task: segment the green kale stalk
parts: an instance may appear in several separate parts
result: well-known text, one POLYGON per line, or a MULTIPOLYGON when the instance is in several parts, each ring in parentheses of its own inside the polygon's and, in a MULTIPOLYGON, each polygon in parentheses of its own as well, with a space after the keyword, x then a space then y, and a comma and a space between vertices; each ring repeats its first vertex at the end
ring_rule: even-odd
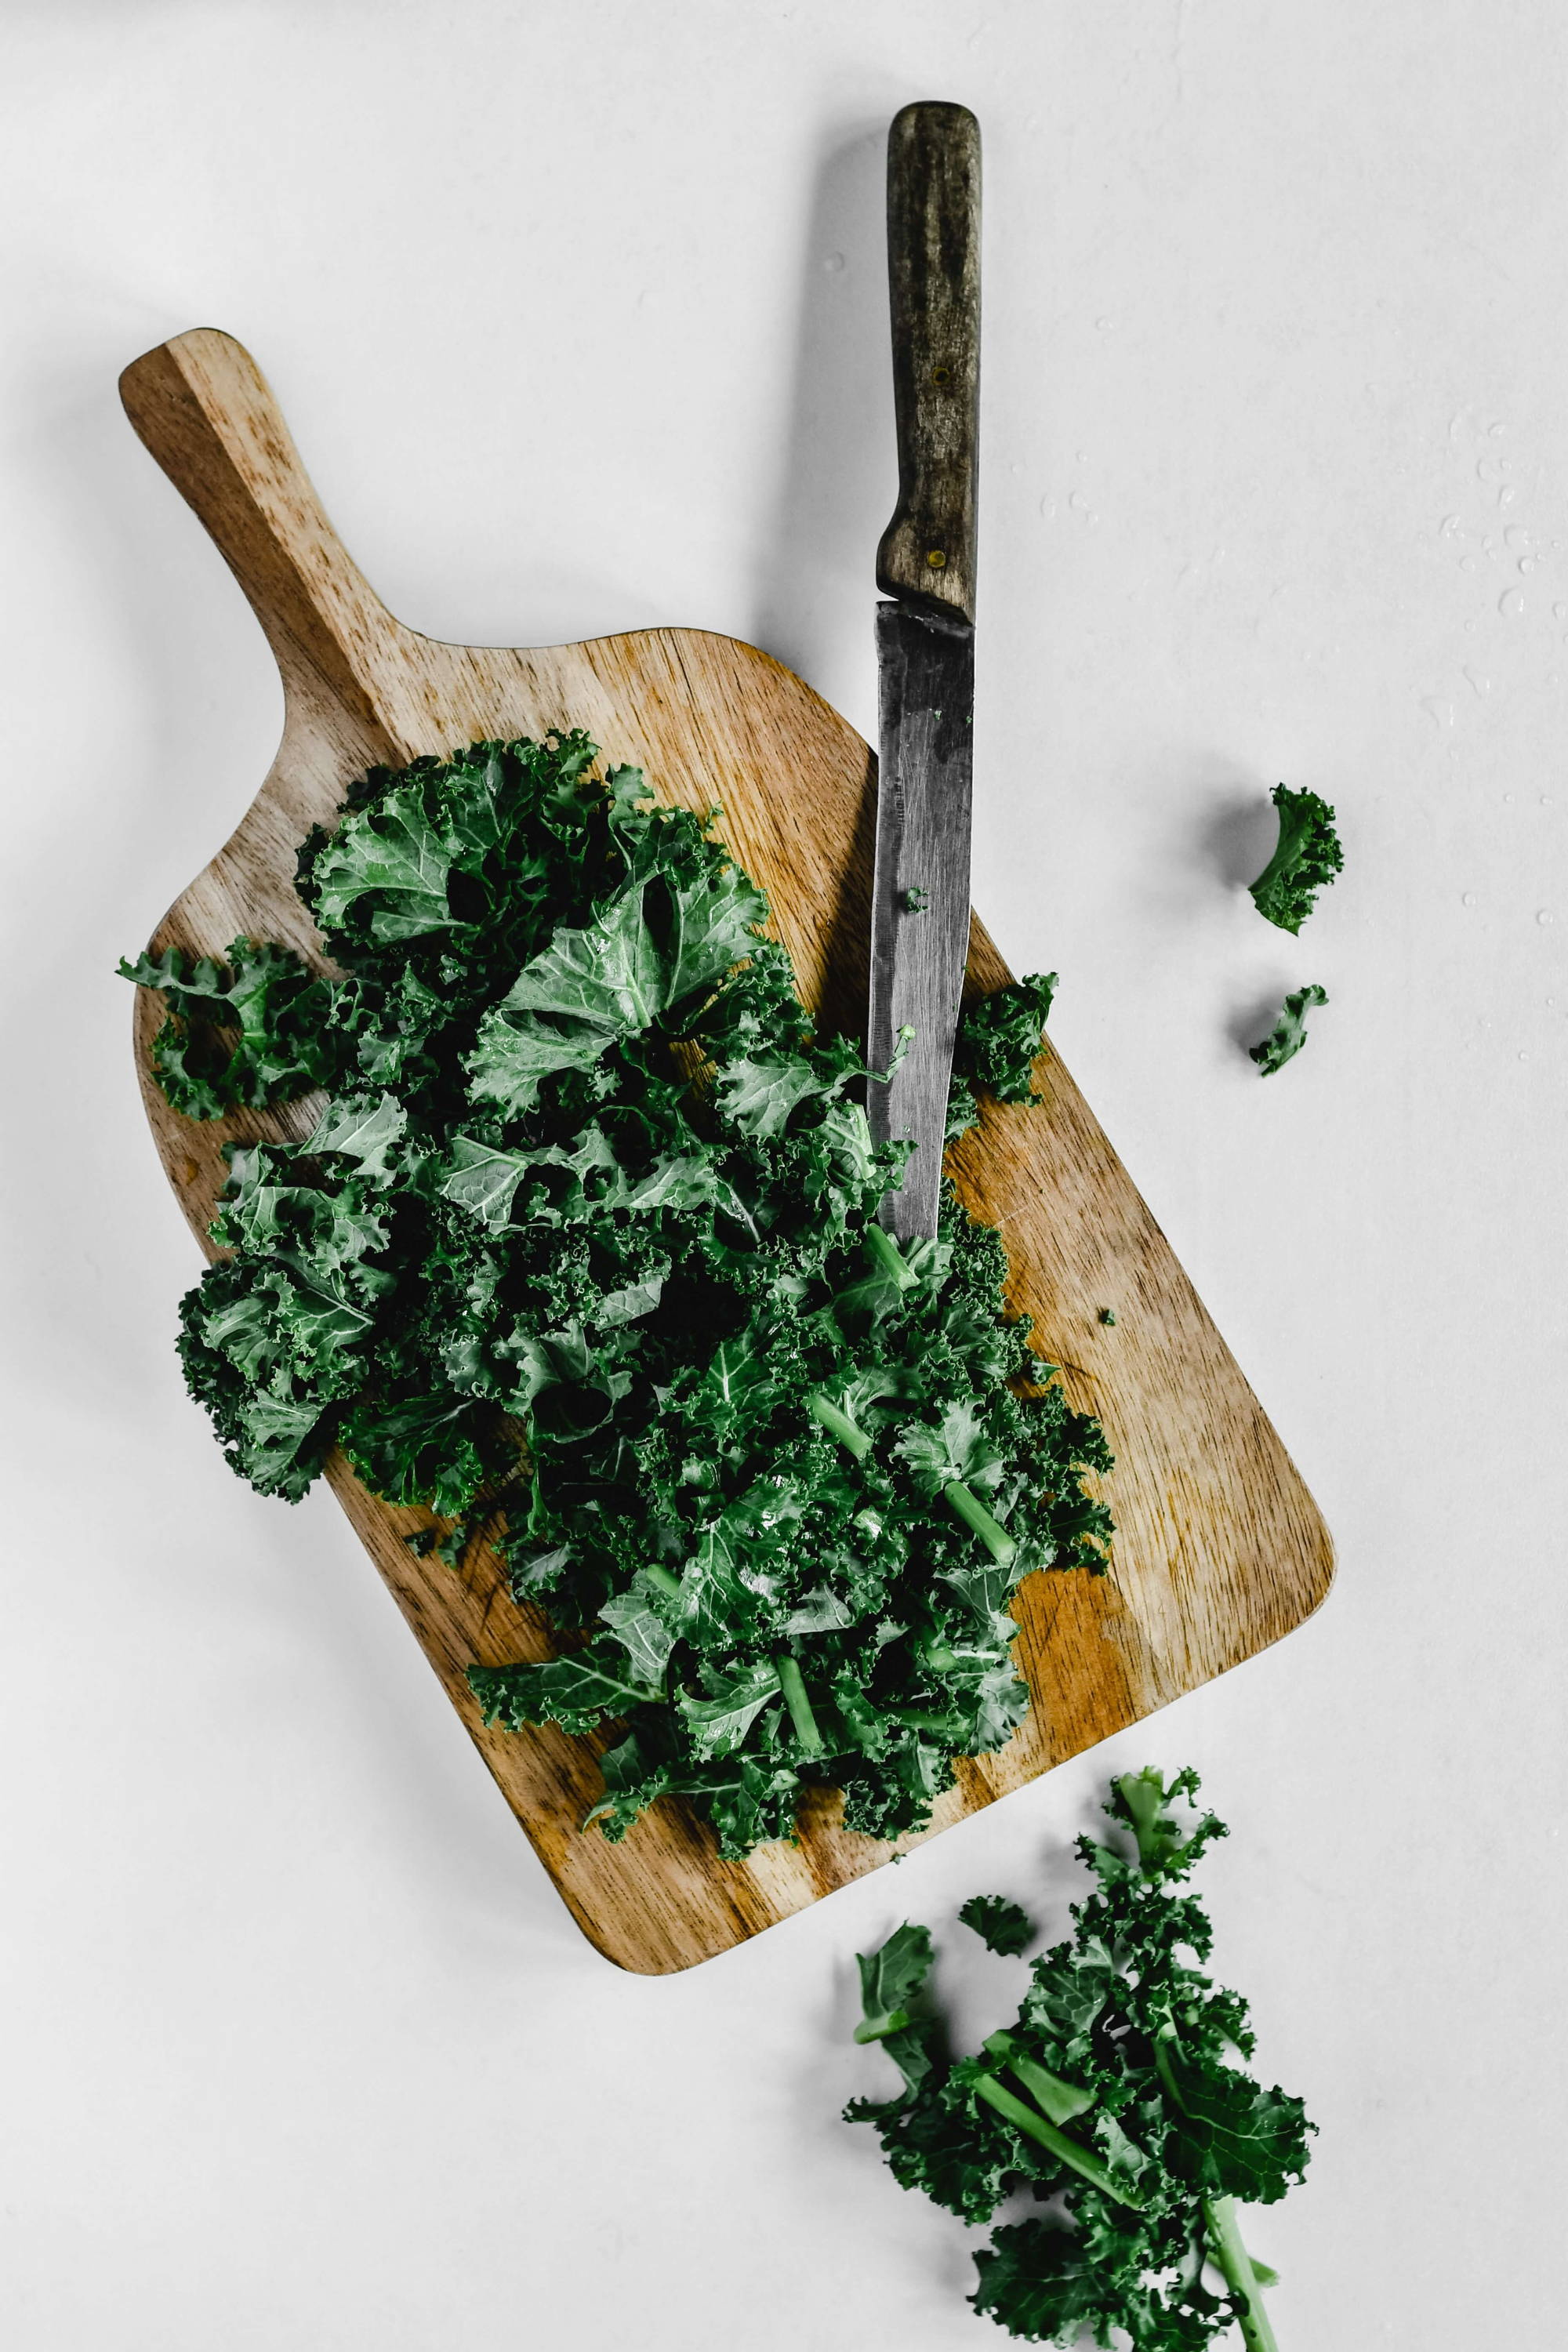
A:
MULTIPOLYGON (((1119 1850, 1081 1837, 1077 1852, 1095 1875, 1094 1892, 1073 1910, 1074 1936, 1039 1957, 1014 2025, 987 2038, 976 2057, 952 2057, 926 1990, 934 1954, 927 1929, 904 1925, 878 1953, 859 1958, 864 2013, 855 2039, 882 2042, 904 2079, 899 2096, 851 2102, 847 2118, 874 2124, 895 2178, 970 2222, 987 2222, 1006 2198, 1026 2189, 1050 2211, 996 2230, 977 2259, 976 2308, 1026 2342, 1075 2345, 1085 2329, 1104 2347, 1121 2328, 1136 2352, 1197 2352, 1235 2324, 1247 2352, 1278 2352, 1261 2292, 1276 2276, 1247 2251, 1237 2206, 1277 2201, 1306 2169, 1310 2125, 1300 2100, 1261 2087, 1232 2062, 1255 2048, 1246 2002, 1188 1964, 1209 1957, 1213 1930, 1199 1901, 1177 1889, 1224 1825, 1211 1813, 1178 1818, 1178 1801, 1195 1799, 1200 1783, 1190 1769, 1167 1782, 1152 1770, 1114 1780, 1107 1811, 1125 1833, 1119 1850)), ((959 1916, 984 1934, 1001 1917, 1006 1928, 992 1948, 1016 1952, 1028 1923, 1017 1907, 990 1896, 969 1903, 959 1916)))
MULTIPOLYGON (((374 771, 352 790, 341 824, 304 843, 297 883, 337 973, 324 978, 282 950, 237 941, 226 967, 170 955, 121 967, 169 1007, 153 1057, 171 1101, 195 1118, 323 1089, 321 1114, 302 1144, 231 1147, 231 1178, 212 1232, 225 1253, 184 1302, 180 1348, 187 1378, 237 1472, 261 1491, 298 1499, 338 1445, 374 1492, 437 1517, 413 1542, 456 1563, 481 1539, 497 1546, 519 1601, 541 1609, 559 1640, 553 1661, 471 1669, 486 1720, 510 1727, 548 1721, 602 1741, 605 1794, 592 1815, 614 1837, 666 1792, 689 1799, 733 1856, 787 1833, 809 1785, 838 1786, 850 1828, 889 1838, 923 1824, 958 1756, 1000 1748, 1030 1704, 1011 1656, 1010 1593, 1035 1569, 1102 1569, 1110 1518, 1082 1481, 1110 1465, 1099 1423, 1076 1412, 1002 1301, 1003 1244, 947 1197, 940 1238, 900 1249, 875 1220, 908 1146, 876 1147, 853 1087, 868 1076, 846 1041, 811 1038, 785 950, 763 936, 766 900, 700 818, 652 808, 639 771, 591 777, 596 747, 577 732, 374 771)), ((1049 992, 1041 982, 991 1001, 992 1043, 970 1076, 1005 1087, 1005 1033, 1027 1076, 1049 992)))

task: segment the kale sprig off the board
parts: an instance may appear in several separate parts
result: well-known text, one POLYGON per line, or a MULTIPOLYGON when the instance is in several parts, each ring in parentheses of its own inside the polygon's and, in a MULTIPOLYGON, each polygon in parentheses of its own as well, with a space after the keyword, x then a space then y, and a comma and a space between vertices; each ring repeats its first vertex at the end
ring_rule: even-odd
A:
MULTIPOLYGON (((847 2117, 874 2124, 894 2177, 970 2222, 987 2222, 1008 2196, 1026 2189, 1050 2211, 996 2230, 977 2260, 974 2307, 1027 2342, 1075 2345, 1086 2329, 1101 2347, 1124 2329, 1135 2352, 1198 2352, 1235 2323, 1248 2352, 1277 2352, 1261 2291, 1275 2275, 1247 2252, 1236 2207, 1278 2200, 1306 2168, 1310 2126, 1300 2100, 1261 2086, 1231 2062, 1255 2048, 1246 2001, 1201 1973, 1213 1933, 1202 1904, 1179 1888, 1224 1824, 1185 1811, 1200 1783, 1190 1769, 1166 1781, 1151 1770, 1115 1780, 1107 1811, 1124 1833, 1119 1849, 1082 1837, 1077 1852, 1094 1874, 1094 1892, 1073 1910, 1074 1936, 1037 1958, 1017 2018, 973 2057, 952 2057, 926 1984, 934 1956, 928 1930, 905 1924, 878 1953, 860 1958, 864 2015, 856 2040, 881 2042, 903 2077, 899 2095, 851 2103, 847 2117)), ((988 1897, 971 1913, 1024 1915, 988 1897)))
MULTIPOLYGON (((337 1444, 376 1493, 447 1521, 417 1539, 454 1559, 484 1536, 499 1547, 519 1600, 540 1605, 564 1639, 553 1663, 473 1669, 488 1719, 606 1734, 602 1823, 614 1835, 667 1790, 691 1798, 733 1854, 789 1831, 805 1784, 842 1786, 852 1826, 891 1836, 923 1822, 957 1755, 1001 1746, 1029 1704, 1011 1658, 1010 1591, 1034 1568, 1100 1567, 1110 1517, 1081 1480, 1110 1463, 1098 1424, 1075 1412, 1002 1305, 1003 1247, 949 1198, 940 1239, 900 1251, 874 1220, 905 1147, 875 1148, 853 1087, 867 1076, 844 1041, 811 1041, 785 950, 760 935, 766 901, 697 816, 651 808, 638 771, 591 780, 595 746, 578 734, 500 744, 364 779, 338 829, 304 844, 298 884, 341 977, 320 977, 280 950, 237 941, 226 968, 168 956, 123 968, 169 1005, 153 1056, 173 1101, 196 1117, 324 1087, 328 1102, 304 1143, 237 1148, 213 1234, 226 1254, 184 1301, 180 1351, 236 1470, 264 1492, 300 1496, 337 1444)), ((1011 1015, 1015 1055, 1038 1046, 1043 1001, 1011 1015)))

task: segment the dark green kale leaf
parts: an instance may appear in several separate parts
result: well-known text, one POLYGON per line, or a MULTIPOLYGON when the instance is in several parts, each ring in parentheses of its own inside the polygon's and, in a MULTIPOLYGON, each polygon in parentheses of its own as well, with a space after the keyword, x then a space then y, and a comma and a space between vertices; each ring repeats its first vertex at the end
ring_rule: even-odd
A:
POLYGON ((854 2032, 857 2042, 883 2040, 910 2025, 910 2003, 925 1982, 934 1960, 930 1929, 904 1923, 873 1955, 857 1955, 862 1998, 862 2017, 854 2032))
POLYGON ((470 1668, 468 1677, 486 1723, 516 1729, 527 1724, 554 1722, 572 1733, 594 1731, 605 1717, 622 1717, 637 1706, 657 1702, 663 1694, 637 1681, 623 1654, 603 1642, 542 1664, 470 1668))
MULTIPOLYGON (((1261 2292, 1275 2275, 1247 2252, 1236 2204, 1276 2201, 1306 2170, 1310 2130, 1300 2101, 1262 2087, 1233 2063, 1254 2047, 1245 2002, 1199 1972, 1213 1937, 1205 1913, 1181 1886, 1224 1824, 1195 1809, 1198 1778, 1189 1769, 1167 1781, 1152 1770, 1115 1780, 1106 1812, 1131 1839, 1131 1849, 1080 1838, 1077 1852, 1094 1875, 1094 1892, 1073 1909, 1074 1936, 1037 1958, 1017 2019, 973 2058, 950 2056, 938 2017, 921 2013, 916 2063, 897 2099, 852 2102, 847 2118, 874 2124, 894 2177, 969 2221, 988 2221, 1005 2200, 1024 2189, 1052 2209, 1047 2215, 1000 2228, 978 2254, 974 2305, 1024 2341, 1073 2345, 1086 2327, 1101 2347, 1121 2328, 1137 2352, 1197 2352, 1235 2323, 1250 2352, 1276 2352, 1261 2292)), ((931 1962, 909 1927, 860 1964, 868 2010, 880 1995, 881 1971, 917 1948, 922 1985, 931 1962)), ((980 1897, 960 1914, 971 1923, 998 1899, 980 1897)))
POLYGON ((1342 869, 1342 849, 1334 827, 1335 810, 1310 790, 1292 791, 1280 782, 1270 795, 1280 823, 1275 853, 1249 889, 1259 912, 1268 919, 1295 936, 1311 911, 1318 893, 1342 869))
POLYGON ((332 986, 286 948, 257 944, 243 937, 232 942, 222 963, 209 958, 192 959, 176 948, 120 962, 119 974, 163 995, 167 1016, 153 1043, 151 1063, 173 1108, 194 1118, 213 1118, 237 1106, 257 1107, 332 1082, 342 1065, 326 1021, 332 986))
POLYGON ((954 1051, 954 1079, 947 1129, 951 1137, 974 1123, 979 1115, 973 1090, 978 1086, 1007 1104, 1040 1102, 1033 1082, 1035 1062, 1042 1050, 1045 1028, 1058 982, 1056 973, 1033 975, 1006 985, 973 1003, 961 1018, 954 1051))
POLYGON ((1020 1906, 1007 1898, 994 1895, 978 1895, 969 1898, 959 1911, 959 1919, 979 1935, 989 1949, 1001 1957, 1020 1955, 1034 1938, 1035 1926, 1020 1906))
POLYGON ((1325 989, 1317 984, 1309 984, 1301 990, 1286 994, 1282 1012, 1268 1036, 1247 1051, 1265 1076, 1278 1071, 1302 1048, 1307 1041, 1305 1016, 1309 1007, 1326 1004, 1329 1001, 1325 989))
MULTIPOLYGON (((851 1043, 814 1035, 759 892, 702 817, 654 806, 637 770, 595 778, 589 739, 566 732, 372 772, 351 790, 340 824, 303 844, 297 879, 336 976, 240 942, 232 969, 144 960, 132 976, 169 997, 179 1056, 164 1067, 176 1099, 205 1116, 326 1087, 329 1098, 304 1142, 238 1148, 212 1234, 224 1255, 184 1301, 180 1346, 187 1377, 237 1470, 262 1491, 298 1498, 338 1446, 376 1494, 437 1515, 412 1543, 456 1566, 492 1546, 519 1601, 546 1616, 562 1654, 472 1669, 486 1719, 607 1736, 604 1799, 589 1815, 615 1838, 666 1795, 687 1799, 732 1855, 788 1833, 808 1789, 838 1787, 848 1828, 888 1839, 923 1826, 959 1756, 1000 1748, 1029 1705, 1013 1660, 1012 1591, 1035 1569, 1103 1570, 1110 1516, 1084 1483, 1111 1466, 1099 1423, 1077 1412, 1004 1302, 1005 1251, 947 1192, 939 1238, 900 1248, 876 1220, 909 1146, 875 1144, 857 1089, 868 1076, 851 1043)), ((991 1082, 1006 1086, 1000 1001, 993 999, 991 1082)))

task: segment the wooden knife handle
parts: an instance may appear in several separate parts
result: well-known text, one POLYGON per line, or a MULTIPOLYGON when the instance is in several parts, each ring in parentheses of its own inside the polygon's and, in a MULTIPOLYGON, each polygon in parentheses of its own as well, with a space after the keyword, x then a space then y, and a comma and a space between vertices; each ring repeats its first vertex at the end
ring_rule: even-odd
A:
POLYGON ((877 583, 882 593, 941 623, 973 625, 975 610, 980 301, 981 158, 979 124, 966 107, 928 100, 903 108, 889 129, 888 166, 888 228, 893 367, 900 479, 898 506, 878 550, 877 583))

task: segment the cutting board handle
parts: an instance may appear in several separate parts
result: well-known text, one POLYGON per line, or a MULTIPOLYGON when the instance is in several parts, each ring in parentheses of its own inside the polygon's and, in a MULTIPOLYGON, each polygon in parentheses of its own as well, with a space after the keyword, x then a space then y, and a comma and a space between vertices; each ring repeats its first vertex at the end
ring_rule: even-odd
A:
POLYGON ((120 377, 121 400, 138 436, 199 517, 245 591, 278 659, 286 688, 323 683, 361 707, 400 630, 344 551, 316 497, 270 389, 250 354, 235 339, 215 329, 198 329, 160 345, 133 362, 120 377))

